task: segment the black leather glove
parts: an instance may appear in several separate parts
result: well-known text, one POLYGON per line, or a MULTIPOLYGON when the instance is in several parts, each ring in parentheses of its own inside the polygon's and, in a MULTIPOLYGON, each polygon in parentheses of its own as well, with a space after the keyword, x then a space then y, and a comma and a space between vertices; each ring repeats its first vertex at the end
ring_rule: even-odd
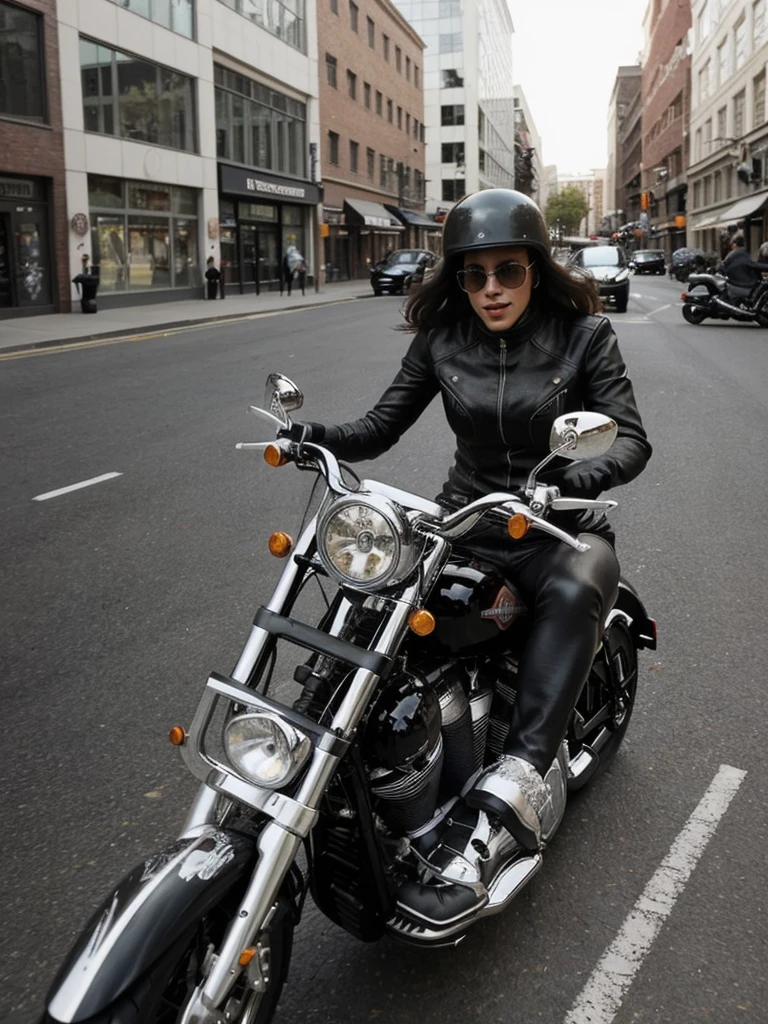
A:
POLYGON ((321 443, 325 436, 325 426, 319 423, 294 421, 289 428, 281 428, 277 433, 277 438, 286 438, 296 443, 307 442, 321 443))
POLYGON ((573 463, 566 467, 557 474, 557 478, 546 482, 558 486, 563 497, 597 499, 605 487, 607 480, 606 468, 585 462, 580 463, 573 463))

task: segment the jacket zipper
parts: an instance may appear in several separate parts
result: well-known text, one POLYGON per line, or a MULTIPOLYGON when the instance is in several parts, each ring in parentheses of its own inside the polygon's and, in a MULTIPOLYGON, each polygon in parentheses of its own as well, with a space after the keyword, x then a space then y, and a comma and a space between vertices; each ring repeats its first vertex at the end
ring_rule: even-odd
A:
MULTIPOLYGON (((499 369, 500 373, 499 387, 497 405, 497 412, 499 429, 502 442, 506 447, 507 443, 504 433, 503 420, 503 396, 506 380, 506 340, 501 337, 500 344, 499 369)), ((511 476, 512 470, 511 457, 511 453, 508 448, 506 453, 507 465, 507 480, 506 487, 507 491, 511 485, 511 476)))

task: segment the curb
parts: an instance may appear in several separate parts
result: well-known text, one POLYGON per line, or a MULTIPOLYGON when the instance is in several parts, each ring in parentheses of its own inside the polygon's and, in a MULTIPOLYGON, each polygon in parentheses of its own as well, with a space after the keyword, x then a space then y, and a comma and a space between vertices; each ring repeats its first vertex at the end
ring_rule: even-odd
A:
POLYGON ((8 346, 0 346, 0 358, 7 353, 29 352, 86 342, 123 338, 132 338, 139 339, 159 332, 202 325, 207 323, 218 324, 230 321, 244 320, 254 317, 263 317, 288 311, 297 312, 302 310, 366 299, 369 295, 356 295, 347 297, 306 302, 299 306, 294 305, 277 307, 268 310, 234 313, 147 325, 132 332, 124 328, 112 331, 101 332, 60 339, 47 339, 43 341, 31 342, 8 346))

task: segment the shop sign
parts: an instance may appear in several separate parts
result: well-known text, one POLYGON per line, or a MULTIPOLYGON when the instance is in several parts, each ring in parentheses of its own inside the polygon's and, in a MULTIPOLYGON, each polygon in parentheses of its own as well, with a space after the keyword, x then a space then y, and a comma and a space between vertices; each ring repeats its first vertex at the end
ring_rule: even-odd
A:
POLYGON ((0 199, 31 199, 35 198, 35 183, 29 180, 8 178, 0 178, 0 199))
POLYGON ((76 235, 83 236, 87 234, 89 227, 89 223, 87 215, 83 213, 77 213, 72 216, 70 223, 71 228, 76 235))
POLYGON ((319 192, 317 184, 280 178, 258 172, 219 163, 221 191, 226 194, 234 194, 244 196, 266 196, 287 201, 316 205, 319 200, 319 192))

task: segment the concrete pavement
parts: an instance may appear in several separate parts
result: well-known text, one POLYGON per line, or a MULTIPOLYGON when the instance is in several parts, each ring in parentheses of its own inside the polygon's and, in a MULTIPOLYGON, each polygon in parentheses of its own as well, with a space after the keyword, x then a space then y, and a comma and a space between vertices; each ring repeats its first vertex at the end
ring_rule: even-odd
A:
POLYGON ((104 338, 137 335, 200 323, 243 318, 269 313, 372 297, 370 285, 366 279, 323 285, 318 293, 308 288, 304 296, 295 288, 290 296, 276 292, 242 295, 229 292, 224 300, 209 301, 196 299, 101 310, 96 314, 83 314, 76 302, 72 313, 24 317, 0 321, 0 351, 11 352, 104 338))

